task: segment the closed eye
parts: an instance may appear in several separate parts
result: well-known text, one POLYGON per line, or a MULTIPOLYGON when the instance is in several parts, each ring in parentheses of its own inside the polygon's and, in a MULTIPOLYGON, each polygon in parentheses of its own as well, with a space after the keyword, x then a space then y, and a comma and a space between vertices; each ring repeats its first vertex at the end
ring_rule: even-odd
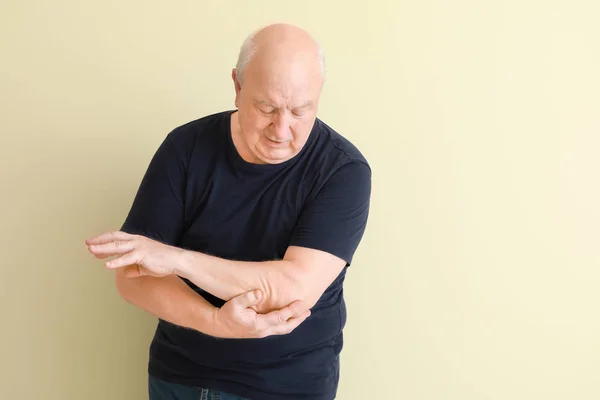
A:
POLYGON ((265 105, 261 105, 258 107, 259 111, 260 111, 265 114, 271 114, 275 112, 276 110, 275 108, 270 106, 265 105))
POLYGON ((307 109, 303 108, 301 109, 296 109, 292 110, 292 113, 296 116, 303 116, 305 114, 306 110, 307 109))
POLYGON ((302 105, 294 108, 293 107, 292 112, 294 115, 299 117, 304 115, 308 109, 309 110, 312 106, 312 101, 308 101, 302 105))

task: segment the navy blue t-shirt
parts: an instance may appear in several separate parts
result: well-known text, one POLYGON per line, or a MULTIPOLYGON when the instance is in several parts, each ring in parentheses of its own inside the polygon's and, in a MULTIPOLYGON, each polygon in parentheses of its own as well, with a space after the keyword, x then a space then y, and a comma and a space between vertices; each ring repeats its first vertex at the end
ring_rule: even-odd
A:
MULTIPOLYGON (((342 330, 347 319, 342 286, 346 271, 362 238, 367 222, 371 189, 371 170, 366 160, 356 147, 317 118, 306 144, 294 158, 280 164, 251 164, 241 158, 232 141, 230 125, 232 110, 204 117, 181 126, 169 133, 152 158, 122 228, 126 232, 143 235, 168 244, 231 260, 258 261, 282 259, 288 246, 293 245, 323 250, 346 260, 346 266, 313 308, 311 316, 291 333, 258 339, 220 339, 160 319, 151 345, 148 373, 167 381, 219 390, 255 400, 296 399, 331 400, 336 396, 340 370, 339 356, 343 343, 342 330)), ((186 283, 215 306, 221 306, 224 302, 184 279, 186 283)))

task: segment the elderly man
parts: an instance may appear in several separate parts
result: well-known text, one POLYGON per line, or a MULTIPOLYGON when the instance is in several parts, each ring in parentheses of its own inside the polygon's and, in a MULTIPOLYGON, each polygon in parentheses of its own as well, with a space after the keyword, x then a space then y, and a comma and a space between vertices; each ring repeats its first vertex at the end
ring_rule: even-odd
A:
POLYGON ((115 257, 105 266, 116 271, 116 286, 124 299, 159 318, 149 357, 149 390, 151 399, 299 399, 330 400, 336 397, 340 369, 339 364, 346 314, 343 293, 343 279, 367 225, 371 187, 371 169, 362 154, 346 139, 316 117, 324 78, 324 61, 320 48, 305 30, 280 23, 259 30, 244 42, 232 76, 235 89, 235 109, 204 117, 173 129, 154 154, 121 230, 85 240, 90 252, 98 258, 115 257))

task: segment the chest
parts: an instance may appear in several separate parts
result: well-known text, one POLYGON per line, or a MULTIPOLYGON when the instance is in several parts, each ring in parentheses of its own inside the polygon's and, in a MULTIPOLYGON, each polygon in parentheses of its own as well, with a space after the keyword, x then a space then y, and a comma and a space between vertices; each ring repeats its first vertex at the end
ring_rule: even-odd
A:
POLYGON ((276 174, 264 176, 247 176, 242 179, 221 175, 216 171, 207 176, 195 180, 195 184, 189 188, 185 218, 186 228, 182 240, 182 247, 234 260, 257 261, 278 259, 283 257, 300 214, 306 197, 302 179, 292 174, 276 174))

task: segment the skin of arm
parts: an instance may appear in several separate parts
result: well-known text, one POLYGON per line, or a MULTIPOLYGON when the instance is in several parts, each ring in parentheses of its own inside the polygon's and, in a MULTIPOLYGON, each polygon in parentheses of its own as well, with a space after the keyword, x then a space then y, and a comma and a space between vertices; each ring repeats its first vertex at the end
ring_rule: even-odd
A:
MULTIPOLYGON (((202 253, 170 246, 140 235, 133 235, 123 232, 110 232, 88 240, 88 250, 98 258, 104 258, 115 255, 119 257, 104 264, 110 269, 124 268, 123 274, 127 278, 151 276, 158 277, 170 276, 175 279, 179 276, 187 279, 199 287, 219 298, 228 301, 237 296, 255 290, 261 291, 261 300, 249 306, 258 313, 268 313, 285 307, 297 301, 302 303, 307 309, 311 309, 346 265, 346 261, 324 251, 298 246, 289 246, 282 259, 270 261, 233 261, 202 253)), ((160 296, 157 289, 154 298, 160 296)), ((130 290, 136 293, 134 285, 130 290)))
POLYGON ((201 288, 218 297, 227 300, 244 292, 259 289, 264 295, 262 300, 256 307, 256 312, 266 312, 280 308, 294 301, 299 300, 303 301, 308 308, 312 308, 327 288, 340 273, 346 264, 344 260, 323 251, 295 246, 289 246, 282 260, 255 262, 233 261, 197 252, 186 250, 181 251, 174 266, 176 274, 188 279, 201 288))
POLYGON ((286 334, 292 331, 310 316, 310 312, 302 302, 293 302, 268 313, 260 314, 254 310, 263 298, 262 292, 254 290, 242 293, 232 298, 220 308, 214 307, 190 288, 176 275, 168 275, 163 277, 141 276, 134 278, 127 277, 125 268, 116 269, 116 284, 119 294, 126 300, 132 304, 164 320, 183 327, 193 329, 214 337, 239 339, 244 338, 263 338, 268 336, 286 334))
POLYGON ((115 274, 116 288, 120 295, 128 302, 159 318, 183 327, 218 336, 217 327, 211 322, 215 307, 196 293, 179 278, 173 275, 163 277, 143 276, 133 279, 125 277, 123 269, 116 269, 115 274))

